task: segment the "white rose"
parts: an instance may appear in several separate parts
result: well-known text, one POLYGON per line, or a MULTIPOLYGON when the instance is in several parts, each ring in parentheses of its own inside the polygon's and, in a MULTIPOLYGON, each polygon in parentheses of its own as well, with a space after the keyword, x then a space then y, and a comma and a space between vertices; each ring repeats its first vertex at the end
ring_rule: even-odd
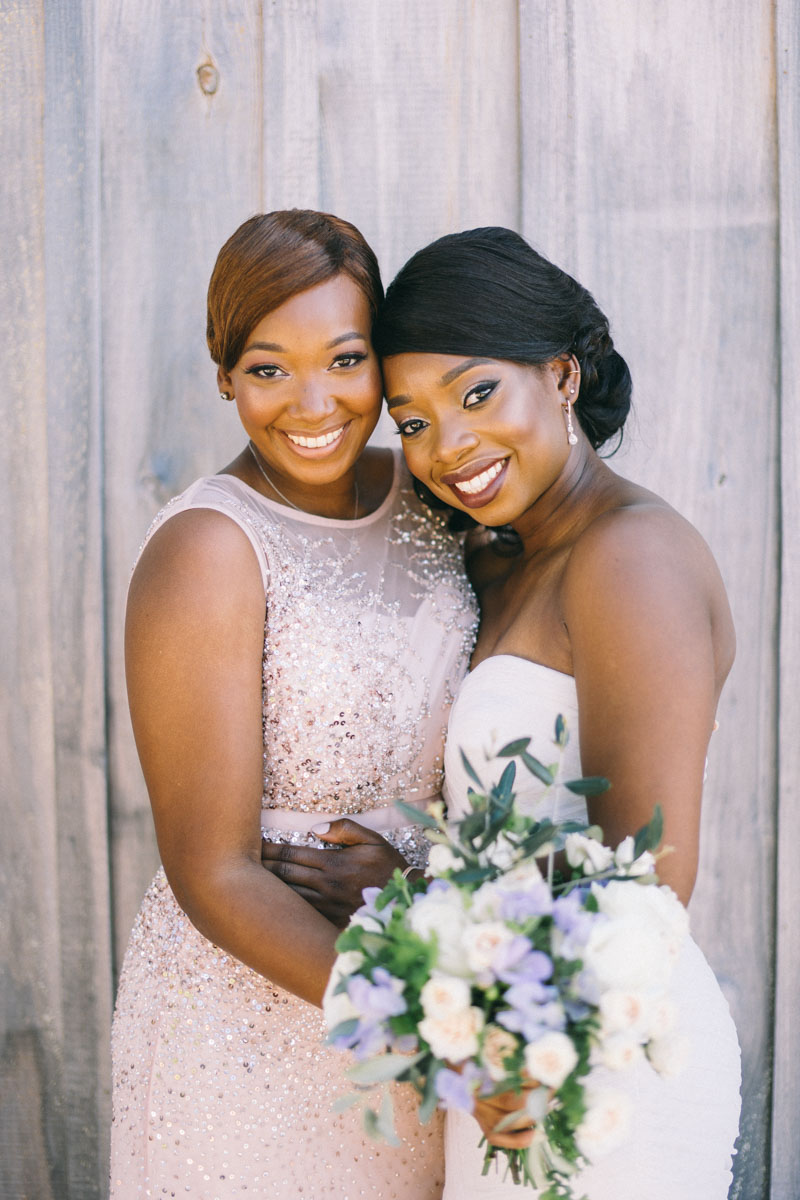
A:
POLYGON ((620 1032, 628 1032, 635 1033, 643 1037, 649 1036, 651 1013, 651 1001, 647 995, 641 992, 613 989, 603 992, 599 999, 599 1005, 603 1030, 608 1035, 620 1032))
POLYGON ((430 941, 435 934, 437 945, 437 964, 445 973, 463 976, 469 974, 461 944, 461 939, 467 920, 460 894, 455 888, 428 893, 408 910, 408 923, 411 929, 425 941, 430 941))
POLYGON ((616 1071, 627 1070, 644 1060, 644 1051, 641 1044, 636 1037, 624 1032, 619 1032, 606 1037, 597 1048, 596 1060, 599 1064, 616 1071))
POLYGON ((488 847, 483 856, 487 863, 497 867, 501 870, 506 871, 512 867, 519 854, 518 848, 505 834, 501 832, 494 843, 488 847))
POLYGON ((653 1000, 650 1006, 646 1030, 647 1038, 652 1039, 660 1039, 671 1033, 677 1023, 678 1013, 677 1005, 669 996, 659 996, 653 1000))
MULTIPOLYGON (((501 882, 504 890, 519 891, 540 883, 543 877, 536 861, 533 857, 524 858, 503 875, 501 882)), ((545 853, 540 850, 536 853, 545 853)))
POLYGON ((581 1154, 591 1162, 616 1149, 625 1142, 629 1133, 632 1104, 628 1096, 613 1091, 586 1088, 587 1111, 575 1134, 577 1144, 581 1154))
POLYGON ((449 846, 441 843, 437 843, 432 846, 429 854, 427 871, 431 875, 435 877, 443 876, 446 872, 459 870, 464 865, 462 859, 453 854, 449 846))
POLYGON ((518 1044, 517 1040, 512 1033, 498 1026, 491 1026, 484 1039, 481 1055, 481 1059, 488 1072, 490 1077, 495 1083, 504 1079, 507 1073, 503 1060, 516 1052, 518 1044))
POLYGON ((636 885, 622 881, 612 881, 604 886, 594 885, 592 889, 601 911, 612 917, 644 916, 658 925, 670 942, 676 941, 681 945, 689 930, 688 912, 668 886, 636 885))
POLYGON ((650 874, 655 870, 655 859, 649 851, 644 851, 638 858, 634 859, 635 842, 632 835, 628 835, 618 846, 614 854, 614 860, 617 867, 631 877, 650 874))
POLYGON ((423 987, 420 994, 421 1003, 426 1017, 441 1019, 460 1013, 469 1008, 471 996, 469 985, 464 979, 441 974, 434 974, 423 987))
POLYGON ((479 973, 488 970, 498 950, 512 940, 515 935, 507 926, 500 922, 484 922, 467 926, 462 936, 462 945, 466 953, 468 964, 472 971, 479 973))
POLYGON ((582 867, 584 874, 600 873, 608 869, 614 861, 613 851, 596 840, 579 833, 571 833, 566 836, 565 845, 566 856, 570 865, 574 868, 582 867))
POLYGON ((546 1087, 559 1088, 577 1064, 578 1056, 571 1039, 564 1033, 554 1031, 544 1035, 536 1041, 526 1046, 524 1053, 526 1069, 532 1078, 546 1087))
POLYGON ((664 1037, 653 1040, 647 1046, 647 1057, 656 1071, 664 1077, 674 1077, 683 1071, 688 1060, 690 1049, 688 1039, 682 1035, 671 1033, 664 1037))
POLYGON ((483 1011, 476 1007, 471 1007, 467 1010, 439 1019, 427 1017, 419 1023, 419 1034, 430 1046, 435 1056, 453 1063, 458 1063, 477 1054, 478 1048, 478 1035, 483 1027, 484 1019, 483 1011))
MULTIPOLYGON (((596 922, 591 931, 583 953, 584 967, 599 984, 600 993, 607 989, 640 992, 652 987, 663 991, 668 984, 672 963, 663 939, 652 923, 641 917, 596 922)), ((630 889, 634 890, 637 885, 629 884, 630 889)))
POLYGON ((503 890, 497 882, 486 882, 480 886, 472 896, 470 913, 473 920, 495 920, 499 915, 503 899, 503 890))

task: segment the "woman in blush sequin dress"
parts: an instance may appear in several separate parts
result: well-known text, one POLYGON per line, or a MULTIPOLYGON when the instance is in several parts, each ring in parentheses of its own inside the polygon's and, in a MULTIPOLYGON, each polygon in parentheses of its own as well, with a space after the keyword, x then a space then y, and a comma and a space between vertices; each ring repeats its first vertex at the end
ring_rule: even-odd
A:
POLYGON ((356 229, 332 217, 298 210, 253 217, 221 250, 209 287, 208 339, 223 398, 235 401, 249 444, 221 474, 197 481, 158 514, 130 582, 126 632, 126 667, 133 728, 152 806, 163 866, 146 894, 126 952, 113 1024, 113 1105, 111 1195, 115 1200, 169 1196, 438 1200, 442 1190, 441 1124, 419 1127, 413 1094, 397 1087, 394 1099, 402 1145, 393 1149, 366 1140, 358 1113, 331 1111, 344 1086, 340 1054, 325 1048, 321 1001, 342 918, 336 887, 313 889, 317 911, 291 883, 290 849, 322 854, 316 834, 338 817, 335 838, 349 845, 348 861, 368 862, 370 879, 381 881, 396 867, 424 864, 426 841, 392 806, 397 797, 421 806, 441 788, 443 738, 452 692, 465 672, 475 628, 474 600, 464 577, 459 544, 417 499, 399 454, 366 446, 380 412, 381 378, 369 335, 382 290, 376 261, 356 229), (261 838, 280 848, 267 870, 261 861, 261 838))

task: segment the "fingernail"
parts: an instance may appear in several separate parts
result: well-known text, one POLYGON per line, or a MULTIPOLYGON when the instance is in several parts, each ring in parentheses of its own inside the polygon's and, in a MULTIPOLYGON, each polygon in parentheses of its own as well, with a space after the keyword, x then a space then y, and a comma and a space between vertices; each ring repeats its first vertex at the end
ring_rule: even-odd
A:
POLYGON ((318 836, 323 835, 328 832, 330 828, 330 822, 326 822, 314 826, 311 828, 311 832, 318 836))

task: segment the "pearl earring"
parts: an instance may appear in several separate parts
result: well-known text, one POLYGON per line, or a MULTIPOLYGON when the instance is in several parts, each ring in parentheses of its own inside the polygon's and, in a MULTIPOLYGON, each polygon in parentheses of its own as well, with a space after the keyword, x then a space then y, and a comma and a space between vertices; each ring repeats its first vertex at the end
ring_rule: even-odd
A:
MULTIPOLYGON (((573 446, 577 444, 578 438, 574 431, 572 419, 571 400, 568 398, 564 406, 566 415, 566 426, 568 445, 573 446)), ((570 388, 570 398, 574 393, 574 388, 570 388)))
POLYGON ((229 401, 233 398, 226 392, 219 392, 220 399, 224 401, 229 401))

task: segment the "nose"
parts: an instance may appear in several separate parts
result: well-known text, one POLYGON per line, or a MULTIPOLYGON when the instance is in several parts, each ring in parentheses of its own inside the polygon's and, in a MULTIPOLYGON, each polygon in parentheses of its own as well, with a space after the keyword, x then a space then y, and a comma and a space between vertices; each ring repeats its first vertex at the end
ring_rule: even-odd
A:
POLYGON ((466 454, 474 450, 479 444, 480 440, 478 434, 464 421, 464 412, 458 412, 442 420, 438 424, 435 448, 435 455, 442 464, 448 466, 454 465, 466 454))
POLYGON ((331 394, 327 381, 312 378, 299 381, 298 388, 289 409, 291 415, 308 423, 318 422, 335 412, 337 405, 335 397, 331 394))

